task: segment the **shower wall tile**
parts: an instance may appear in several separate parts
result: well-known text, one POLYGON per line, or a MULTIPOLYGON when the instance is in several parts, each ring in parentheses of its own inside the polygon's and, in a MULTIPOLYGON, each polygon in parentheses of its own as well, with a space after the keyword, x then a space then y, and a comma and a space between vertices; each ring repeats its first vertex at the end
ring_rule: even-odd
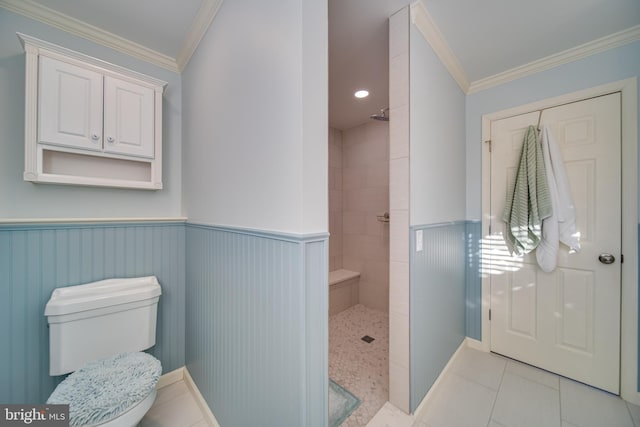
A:
POLYGON ((389 57, 393 58, 403 53, 408 52, 409 46, 409 29, 408 25, 409 19, 409 8, 403 8, 397 12, 390 18, 389 25, 390 40, 389 49, 389 57))
POLYGON ((343 167, 346 169, 351 168, 373 166, 374 167, 381 162, 386 162, 388 158, 388 122, 372 121, 343 132, 343 167))
POLYGON ((328 162, 330 167, 342 168, 342 134, 340 130, 332 128, 329 128, 328 134, 329 142, 329 158, 328 162))
POLYGON ((362 286, 361 284, 359 299, 361 304, 386 312, 388 311, 389 292, 388 283, 389 271, 388 266, 388 262, 381 262, 379 257, 370 255, 365 253, 365 258, 363 262, 363 266, 360 279, 360 283, 365 283, 368 287, 364 293, 362 291, 362 286))
MULTIPOLYGON (((389 191, 387 186, 383 187, 379 187, 363 188, 343 191, 343 212, 364 212, 368 214, 381 215, 388 210, 389 202, 389 191)), ((384 167, 388 167, 388 163, 384 162, 384 167)))
MULTIPOLYGON (((409 415, 410 412, 410 373, 409 368, 402 366, 390 361, 389 366, 389 398, 391 403, 409 415)), ((390 332, 390 336, 394 333, 390 332)))
POLYGON ((409 210, 409 195, 407 190, 409 187, 409 161, 408 157, 403 157, 390 160, 390 203, 394 210, 409 210))
POLYGON ((364 168, 348 168, 343 170, 343 191, 354 190, 362 188, 366 185, 366 174, 367 170, 364 168))
POLYGON ((342 198, 342 190, 329 190, 329 203, 330 207, 329 208, 330 212, 338 213, 342 213, 342 207, 343 203, 342 198))
POLYGON ((405 90, 409 87, 409 53, 406 52, 390 59, 390 75, 395 76, 390 79, 390 107, 392 111, 397 108, 409 104, 409 90, 405 90))
POLYGON ((343 217, 343 225, 345 234, 362 235, 366 235, 366 218, 367 216, 364 212, 357 211, 353 212, 344 212, 343 217))
POLYGON ((343 191, 344 185, 342 143, 342 133, 339 129, 329 128, 329 202, 329 271, 341 269, 343 266, 343 219, 342 215, 343 209, 343 191))
POLYGON ((336 174, 335 172, 336 168, 329 168, 328 175, 328 189, 330 190, 335 189, 336 185, 336 174))
POLYGON ((389 130, 388 123, 373 121, 345 131, 342 136, 343 150, 343 268, 361 272, 359 283, 359 302, 371 308, 388 312, 388 290, 389 224, 378 221, 377 217, 389 211, 389 173, 388 158, 389 130))
POLYGON ((158 309, 156 345, 149 351, 161 361, 164 373, 184 366, 185 294, 185 239, 184 222, 177 221, 164 223, 152 222, 120 223, 115 222, 93 223, 20 224, 0 226, 0 342, 0 403, 44 403, 62 377, 49 377, 49 338, 44 308, 54 288, 112 278, 156 275, 162 288, 158 309))
POLYGON ((407 104, 397 107, 392 111, 393 117, 390 121, 390 138, 392 142, 390 145, 390 159, 408 158, 409 154, 409 108, 407 104))
MULTIPOLYGON (((409 288, 410 284, 409 271, 409 215, 408 210, 397 210, 391 209, 390 216, 390 284, 389 288, 390 298, 394 303, 390 305, 390 337, 409 333, 409 322, 391 321, 391 315, 395 319, 408 319, 410 314, 409 297, 409 288)), ((393 354, 394 360, 390 362, 390 390, 389 399, 394 405, 408 413, 410 409, 409 390, 410 390, 409 371, 410 357, 408 345, 403 346, 403 341, 393 341, 390 345, 390 355, 393 354)))
POLYGON ((389 224, 381 221, 377 217, 369 216, 364 217, 365 227, 365 234, 371 236, 375 236, 383 238, 383 245, 388 248, 389 231, 388 230, 389 224))
POLYGON ((390 326, 397 333, 390 335, 390 346, 389 359, 391 362, 408 369, 410 368, 409 363, 409 351, 410 345, 409 338, 410 320, 408 315, 403 314, 396 312, 391 312, 389 316, 390 322, 390 326))
POLYGON ((390 236, 390 261, 409 263, 409 215, 407 210, 392 210, 390 214, 391 219, 390 224, 391 231, 390 236))
MULTIPOLYGON (((384 244, 385 240, 381 237, 356 234, 345 234, 343 237, 343 250, 346 255, 345 259, 350 256, 354 258, 359 259, 361 268, 366 268, 367 261, 382 263, 388 263, 388 250, 384 244)), ((359 271, 361 274, 361 280, 368 275, 366 271, 359 271)), ((353 269, 349 266, 344 267, 348 269, 353 269)))
POLYGON ((341 191, 343 186, 342 183, 343 178, 342 177, 342 169, 341 167, 337 167, 332 169, 333 180, 333 185, 332 189, 335 190, 341 191))
POLYGON ((329 251, 331 255, 330 258, 330 264, 333 260, 334 265, 330 265, 330 271, 342 268, 342 257, 343 237, 337 234, 330 237, 329 242, 329 251))
MULTIPOLYGON (((401 322, 397 319, 408 319, 410 315, 409 296, 409 173, 409 57, 409 8, 405 7, 390 17, 389 28, 390 80, 390 143, 389 147, 390 167, 390 279, 389 287, 390 314, 395 320, 390 322, 390 336, 401 336, 409 331, 409 321, 401 322)), ((390 345, 390 352, 394 360, 390 362, 390 390, 389 399, 391 403, 408 413, 410 408, 409 347, 403 340, 395 340, 390 345)))
POLYGON ((390 311, 389 318, 390 336, 389 349, 390 399, 392 395, 396 403, 392 403, 407 413, 410 413, 410 359, 410 345, 409 338, 410 322, 409 315, 395 311, 390 311))
MULTIPOLYGON (((372 165, 368 165, 365 169, 366 178, 365 179, 365 185, 368 187, 383 188, 388 187, 389 183, 389 169, 388 165, 383 166, 385 167, 380 167, 381 162, 372 165)), ((385 158, 384 162, 386 163, 387 159, 385 158)), ((387 148, 388 150, 388 142, 387 144, 387 148)))
POLYGON ((396 313, 409 315, 409 264, 404 262, 390 261, 390 281, 396 284, 393 292, 390 292, 390 305, 389 310, 396 313))
POLYGON ((343 256, 343 262, 344 268, 349 270, 358 272, 362 272, 364 268, 364 260, 358 255, 352 256, 347 254, 343 256))

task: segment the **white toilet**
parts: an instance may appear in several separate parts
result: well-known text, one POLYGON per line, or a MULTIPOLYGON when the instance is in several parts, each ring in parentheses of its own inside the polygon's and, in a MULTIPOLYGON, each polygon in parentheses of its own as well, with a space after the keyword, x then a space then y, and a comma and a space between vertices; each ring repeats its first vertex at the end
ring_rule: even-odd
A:
POLYGON ((70 404, 70 426, 132 427, 137 425, 152 405, 156 396, 156 385, 162 370, 160 363, 154 356, 140 352, 155 345, 157 306, 161 291, 160 286, 155 276, 127 279, 111 279, 86 284, 55 289, 45 308, 45 314, 48 318, 50 343, 50 375, 55 376, 73 372, 52 392, 47 404, 70 404))

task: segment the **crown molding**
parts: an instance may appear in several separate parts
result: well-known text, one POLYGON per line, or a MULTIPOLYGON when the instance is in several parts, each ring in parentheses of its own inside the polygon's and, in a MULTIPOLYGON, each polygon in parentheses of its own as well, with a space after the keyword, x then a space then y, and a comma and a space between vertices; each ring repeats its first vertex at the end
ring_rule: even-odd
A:
POLYGON ((617 47, 640 40, 640 25, 606 36, 584 44, 508 70, 485 78, 470 82, 465 72, 423 3, 419 0, 411 4, 411 21, 418 29, 460 87, 467 94, 471 94, 540 72, 602 52, 617 47))
POLYGON ((614 48, 636 41, 640 40, 640 24, 628 29, 621 31, 564 51, 546 57, 492 76, 472 82, 469 87, 467 93, 469 94, 477 92, 537 73, 571 62, 614 48))
POLYGON ((174 72, 179 72, 176 62, 173 58, 109 32, 59 12, 30 0, 0 0, 0 7, 22 15, 99 44, 161 67, 174 72))
POLYGON ((190 31, 185 38, 183 45, 176 59, 177 66, 180 72, 185 68, 211 24, 222 4, 224 0, 203 0, 199 9, 196 15, 190 31))
POLYGON ((440 59, 451 75, 464 93, 467 93, 469 88, 469 81, 461 65, 431 16, 428 12, 424 4, 419 0, 411 4, 411 21, 418 29, 440 59))
MULTIPOLYGON (((22 45, 25 52, 28 52, 28 46, 32 47, 38 50, 41 49, 50 53, 47 55, 55 58, 53 59, 59 59, 53 54, 62 55, 67 59, 71 59, 95 66, 104 71, 132 77, 138 80, 145 82, 150 85, 154 90, 156 86, 163 88, 162 90, 166 87, 168 83, 145 74, 140 73, 100 59, 53 44, 19 32, 16 34, 22 45)), ((121 79, 122 76, 115 75, 121 79)))

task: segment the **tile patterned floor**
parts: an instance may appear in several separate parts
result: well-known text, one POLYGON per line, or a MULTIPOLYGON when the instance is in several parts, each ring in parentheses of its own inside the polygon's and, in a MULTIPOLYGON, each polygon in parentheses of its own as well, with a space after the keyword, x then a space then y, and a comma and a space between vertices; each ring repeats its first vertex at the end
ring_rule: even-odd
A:
POLYGON ((344 427, 357 427, 364 426, 388 400, 388 350, 389 346, 388 323, 388 314, 383 312, 371 309, 359 304, 329 317, 329 377, 361 399, 360 405, 342 425, 344 427), (361 340, 364 335, 368 335, 376 339, 372 343, 368 344, 361 340))
MULTIPOLYGON (((388 314, 357 305, 330 318, 330 376, 360 398, 363 404, 341 425, 345 427, 364 426, 375 415, 368 427, 526 427, 640 427, 640 407, 628 403, 615 396, 559 376, 501 356, 463 347, 451 364, 450 369, 441 379, 425 409, 417 419, 403 413, 386 401, 388 394, 388 314), (377 339, 371 345, 360 341, 360 337, 367 334, 377 339)), ((159 389, 153 406, 140 423, 140 427, 205 427, 209 426, 198 404, 183 380, 159 389)))
POLYGON ((481 352, 464 346, 435 390, 425 412, 414 422, 414 427, 535 427, 640 427, 640 407, 627 403, 618 397, 565 378, 495 354, 481 352))
POLYGON ((158 393, 155 401, 153 405, 139 424, 140 427, 208 427, 209 425, 191 392, 183 380, 177 382, 158 389, 158 393))

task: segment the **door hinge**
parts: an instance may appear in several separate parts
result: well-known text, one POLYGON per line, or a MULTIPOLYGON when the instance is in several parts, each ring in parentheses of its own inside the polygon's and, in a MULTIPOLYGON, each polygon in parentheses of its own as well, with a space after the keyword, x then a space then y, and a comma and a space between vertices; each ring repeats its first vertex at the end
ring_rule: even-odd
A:
POLYGON ((491 321, 492 317, 491 313, 491 309, 489 309, 489 321, 491 321))
POLYGON ((491 140, 487 140, 483 142, 486 143, 487 143, 489 147, 489 152, 493 151, 492 150, 492 142, 491 140))
POLYGON ((491 235, 492 231, 492 227, 490 223, 488 228, 489 228, 488 232, 489 230, 489 235, 491 235))
POLYGON ((624 263, 624 254, 621 254, 621 263, 624 263))

